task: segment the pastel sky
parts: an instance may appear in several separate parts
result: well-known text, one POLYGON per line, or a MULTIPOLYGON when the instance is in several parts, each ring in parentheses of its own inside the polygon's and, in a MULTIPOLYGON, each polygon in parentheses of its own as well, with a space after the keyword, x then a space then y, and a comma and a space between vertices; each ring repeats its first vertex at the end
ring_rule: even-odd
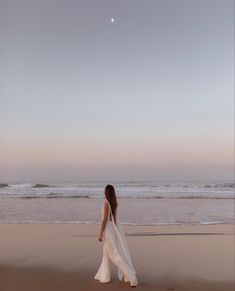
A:
POLYGON ((228 180, 233 178, 234 144, 233 136, 234 102, 234 27, 234 0, 228 0, 90 0, 2 0, 0 12, 0 130, 1 134, 0 151, 0 181, 33 181, 126 180, 228 180))

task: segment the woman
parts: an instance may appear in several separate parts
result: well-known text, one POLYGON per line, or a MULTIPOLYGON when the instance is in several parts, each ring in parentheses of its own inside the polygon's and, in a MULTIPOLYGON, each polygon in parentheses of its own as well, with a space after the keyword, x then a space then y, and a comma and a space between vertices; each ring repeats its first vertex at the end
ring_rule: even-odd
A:
POLYGON ((117 204, 115 190, 112 185, 107 185, 105 189, 105 198, 102 210, 102 222, 98 240, 103 242, 103 256, 101 264, 94 278, 103 283, 111 281, 111 277, 110 262, 111 262, 117 266, 117 271, 119 280, 129 282, 131 287, 136 287, 138 284, 136 273, 133 267, 127 243, 125 237, 125 235, 119 222, 117 214, 117 204))

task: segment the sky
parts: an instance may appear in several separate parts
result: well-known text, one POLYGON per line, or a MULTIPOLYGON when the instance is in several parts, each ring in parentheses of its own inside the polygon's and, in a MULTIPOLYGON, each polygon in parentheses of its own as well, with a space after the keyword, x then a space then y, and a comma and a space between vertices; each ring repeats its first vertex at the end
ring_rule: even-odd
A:
POLYGON ((234 1, 230 0, 88 0, 0 0, 0 136, 0 181, 69 181, 100 180, 115 181, 129 180, 229 180, 233 179, 234 153, 234 126, 234 1))

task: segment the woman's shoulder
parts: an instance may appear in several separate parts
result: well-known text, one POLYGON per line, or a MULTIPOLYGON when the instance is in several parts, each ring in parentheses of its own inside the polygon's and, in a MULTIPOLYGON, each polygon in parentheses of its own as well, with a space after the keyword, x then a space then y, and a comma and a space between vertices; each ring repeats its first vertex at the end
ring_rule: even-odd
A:
POLYGON ((104 206, 107 207, 108 207, 109 203, 107 199, 104 199, 104 206))

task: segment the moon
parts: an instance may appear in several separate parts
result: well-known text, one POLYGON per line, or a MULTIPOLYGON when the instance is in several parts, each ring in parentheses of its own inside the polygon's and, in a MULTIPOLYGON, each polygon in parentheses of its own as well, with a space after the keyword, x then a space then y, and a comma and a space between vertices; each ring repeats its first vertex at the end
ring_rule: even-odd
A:
POLYGON ((113 18, 110 19, 111 23, 114 23, 115 19, 113 18))

